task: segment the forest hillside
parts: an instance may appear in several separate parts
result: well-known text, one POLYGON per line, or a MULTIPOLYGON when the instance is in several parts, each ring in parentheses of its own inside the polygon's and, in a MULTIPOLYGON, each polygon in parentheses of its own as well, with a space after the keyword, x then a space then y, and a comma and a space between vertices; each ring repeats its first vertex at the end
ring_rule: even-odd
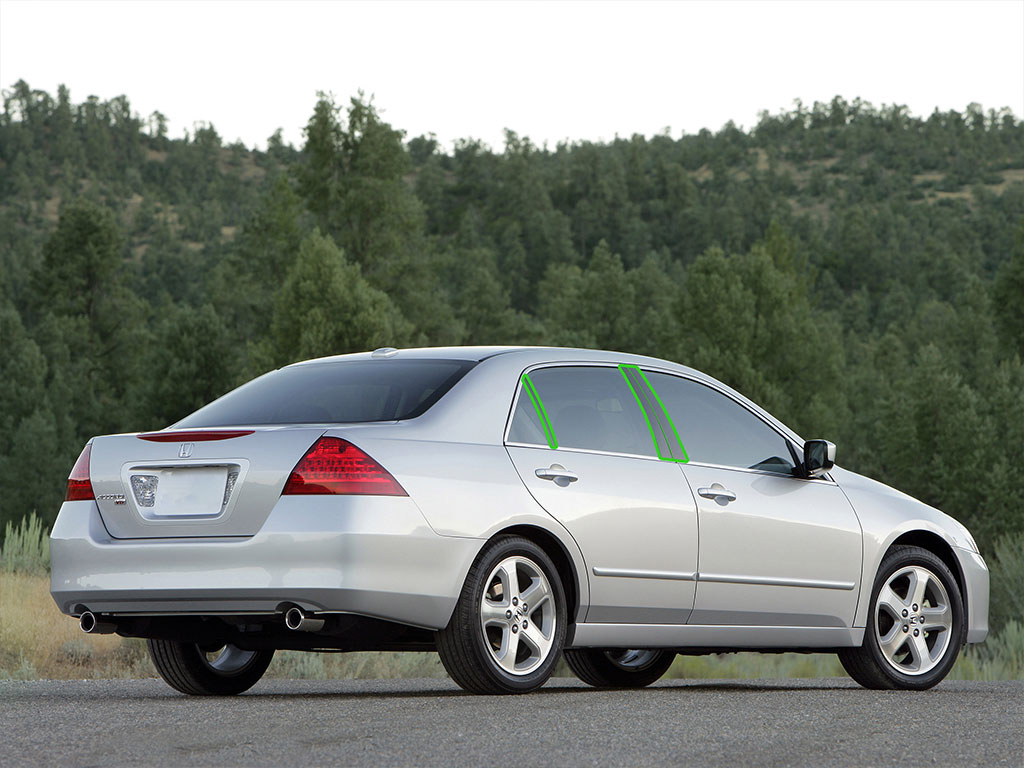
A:
POLYGON ((803 435, 836 441, 839 464, 884 481, 956 516, 974 531, 984 551, 1024 526, 1024 126, 1017 115, 969 105, 963 110, 912 116, 905 108, 836 99, 762 117, 750 131, 728 125, 686 136, 640 136, 539 147, 509 130, 502 148, 462 139, 446 150, 430 136, 408 137, 362 95, 342 104, 323 96, 312 106, 301 148, 270 136, 265 152, 225 143, 211 124, 171 139, 163 115, 138 116, 126 98, 73 100, 65 88, 51 95, 19 81, 4 92, 0 134, 0 524, 34 512, 51 523, 61 503, 67 474, 86 441, 95 434, 162 428, 256 374, 298 359, 388 346, 515 343, 592 346, 660 356, 705 370, 762 404, 803 435))

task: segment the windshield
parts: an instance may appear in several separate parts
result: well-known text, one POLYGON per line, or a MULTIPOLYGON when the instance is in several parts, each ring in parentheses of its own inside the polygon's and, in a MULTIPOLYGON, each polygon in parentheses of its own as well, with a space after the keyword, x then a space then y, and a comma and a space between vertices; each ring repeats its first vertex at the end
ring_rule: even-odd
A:
POLYGON ((411 419, 424 413, 461 379, 476 363, 463 360, 364 360, 305 364, 276 370, 247 383, 200 409, 176 424, 174 428, 188 428, 251 425, 321 423, 352 423, 411 419))

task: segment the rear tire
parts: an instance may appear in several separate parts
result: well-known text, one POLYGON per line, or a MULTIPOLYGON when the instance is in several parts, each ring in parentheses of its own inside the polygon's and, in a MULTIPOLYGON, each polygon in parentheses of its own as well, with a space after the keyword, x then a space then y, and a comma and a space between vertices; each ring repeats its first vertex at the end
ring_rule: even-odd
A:
POLYGON ((676 653, 671 651, 652 650, 584 649, 569 649, 564 652, 564 657, 569 667, 578 678, 589 685, 601 688, 640 688, 648 686, 662 677, 674 660, 676 653))
POLYGON ((858 684, 871 689, 925 690, 939 683, 950 671, 964 642, 965 625, 963 603, 956 580, 946 564, 932 552, 920 546, 894 546, 883 558, 872 590, 865 636, 861 647, 842 650, 837 654, 845 670, 858 684))
POLYGON ((483 694, 505 694, 530 692, 542 686, 552 673, 563 646, 567 623, 567 613, 563 587, 553 562, 538 545, 521 536, 503 535, 494 539, 484 547, 470 570, 448 626, 435 634, 438 653, 447 672, 458 685, 469 692, 483 694))
POLYGON ((191 695, 235 695, 247 690, 260 680, 267 669, 274 655, 274 650, 245 651, 229 644, 212 655, 193 643, 156 639, 149 639, 148 644, 149 653, 156 669, 168 685, 183 693, 191 695))

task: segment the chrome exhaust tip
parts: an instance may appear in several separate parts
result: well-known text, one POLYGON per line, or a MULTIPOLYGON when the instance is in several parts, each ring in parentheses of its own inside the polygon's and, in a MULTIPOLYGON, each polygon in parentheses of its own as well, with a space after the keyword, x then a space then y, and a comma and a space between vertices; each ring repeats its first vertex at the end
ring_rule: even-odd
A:
POLYGON ((80 617, 80 628, 84 633, 93 634, 113 634, 116 630, 116 624, 102 621, 94 614, 90 611, 84 611, 80 617))
POLYGON ((306 613, 300 608, 293 606, 286 611, 285 616, 285 624, 288 629, 296 631, 316 632, 322 629, 325 623, 325 619, 318 619, 306 613))

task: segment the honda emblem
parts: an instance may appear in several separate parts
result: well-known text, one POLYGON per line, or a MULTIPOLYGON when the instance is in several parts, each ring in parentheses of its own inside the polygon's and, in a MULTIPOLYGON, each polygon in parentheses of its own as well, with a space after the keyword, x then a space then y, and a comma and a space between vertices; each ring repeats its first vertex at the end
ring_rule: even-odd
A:
POLYGON ((179 458, 188 458, 192 455, 194 448, 194 443, 182 443, 179 448, 178 454, 179 458))

